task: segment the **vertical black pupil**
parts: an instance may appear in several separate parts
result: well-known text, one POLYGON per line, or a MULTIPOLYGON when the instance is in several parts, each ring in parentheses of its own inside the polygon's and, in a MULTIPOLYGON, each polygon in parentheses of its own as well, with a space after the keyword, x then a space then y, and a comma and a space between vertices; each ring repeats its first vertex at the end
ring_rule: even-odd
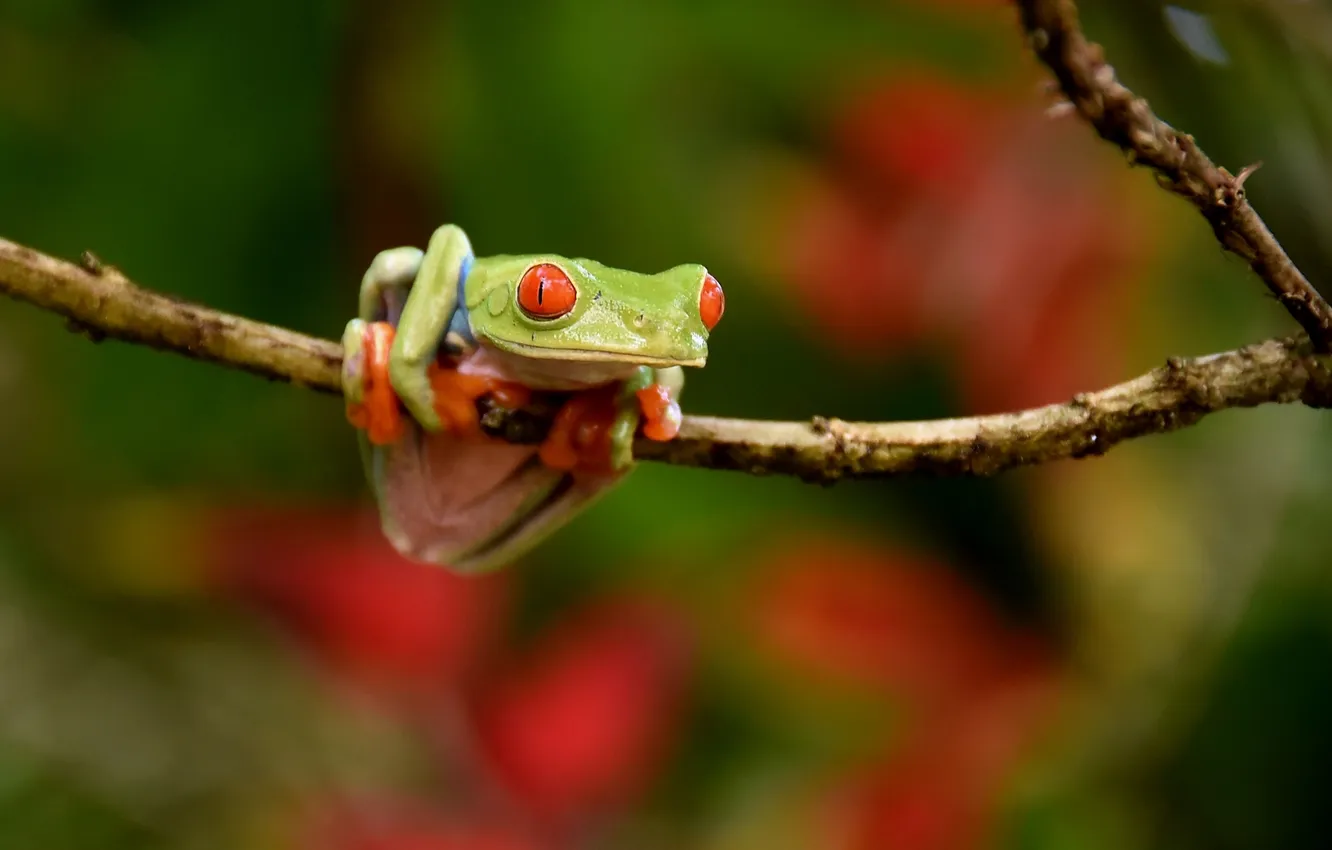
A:
POLYGON ((543 304, 543 299, 545 282, 544 278, 539 278, 538 289, 538 304, 539 306, 543 304))

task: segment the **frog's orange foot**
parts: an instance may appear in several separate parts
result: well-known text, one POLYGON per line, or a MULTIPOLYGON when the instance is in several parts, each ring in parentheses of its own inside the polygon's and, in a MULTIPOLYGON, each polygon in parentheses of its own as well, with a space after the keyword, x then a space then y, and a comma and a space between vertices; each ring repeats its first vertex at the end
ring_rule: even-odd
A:
POLYGON ((366 324, 362 339, 363 373, 362 382, 362 402, 347 406, 346 415, 352 425, 367 432, 368 439, 375 445, 386 445, 398 441, 406 432, 406 425, 398 399, 392 388, 388 374, 388 359, 394 336, 394 328, 384 321, 366 324))
POLYGON ((446 429, 455 434, 469 436, 478 435, 480 431, 476 400, 489 395, 499 406, 511 409, 521 408, 530 401, 530 390, 521 384, 484 376, 462 373, 455 369, 432 363, 428 372, 434 398, 434 407, 446 429))
POLYGON ((610 430, 617 413, 613 391, 591 390, 574 394, 559 411, 544 442, 540 445, 539 456, 544 465, 553 469, 594 474, 609 474, 614 472, 611 461, 610 430))
POLYGON ((670 441, 678 435, 682 421, 682 410, 667 388, 657 383, 636 392, 643 419, 643 435, 655 441, 670 441))

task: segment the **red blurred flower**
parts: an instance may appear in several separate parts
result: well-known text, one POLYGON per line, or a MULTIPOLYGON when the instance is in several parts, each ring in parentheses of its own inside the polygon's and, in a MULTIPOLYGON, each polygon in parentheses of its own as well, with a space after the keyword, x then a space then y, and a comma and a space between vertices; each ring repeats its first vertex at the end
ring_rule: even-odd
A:
POLYGON ((642 603, 618 602, 601 606, 564 623, 538 644, 531 656, 499 676, 476 703, 476 720, 482 744, 510 790, 536 814, 557 822, 627 800, 641 789, 663 757, 679 707, 686 657, 683 631, 667 612, 642 603))
POLYGON ((863 188, 917 191, 952 195, 957 200, 965 199, 968 183, 988 167, 994 145, 988 131, 1007 118, 1006 109, 992 98, 980 95, 939 77, 919 75, 868 89, 843 112, 834 130, 836 147, 852 169, 864 169, 859 176, 873 184, 863 188))
POLYGON ((494 577, 464 577, 401 558, 383 539, 373 517, 341 511, 235 512, 218 518, 212 548, 218 577, 225 589, 270 612, 340 671, 364 681, 392 685, 420 684, 431 688, 449 684, 462 674, 497 624, 502 589, 494 577))
POLYGON ((1059 697, 1058 672, 1037 636, 1004 621, 979 593, 945 567, 925 557, 832 539, 787 542, 767 564, 758 601, 761 640, 783 661, 822 675, 844 677, 861 685, 889 690, 904 703, 906 726, 886 753, 871 756, 867 766, 835 785, 828 794, 828 846, 840 850, 955 850, 983 845, 1002 786, 1036 736, 1045 728, 1059 697))
POLYGON ((299 841, 300 850, 540 850, 547 845, 538 841, 525 830, 506 822, 472 816, 445 814, 420 805, 401 801, 361 800, 353 807, 335 806, 308 820, 299 841))
POLYGON ((916 554, 881 550, 833 538, 786 543, 766 565, 757 599, 760 634, 767 645, 784 659, 806 669, 896 691, 915 705, 933 709, 965 702, 1010 677, 1045 665, 1038 639, 1003 623, 988 602, 950 570, 916 554))
POLYGON ((942 715, 933 716, 909 738, 905 748, 836 787, 828 796, 830 845, 841 850, 959 850, 986 845, 1005 781, 1047 721, 1056 705, 1057 691, 1050 676, 1038 673, 1015 681, 942 715))
POLYGON ((804 313, 814 318, 826 342, 852 358, 881 358, 926 341, 942 340, 958 352, 964 392, 972 409, 1012 408, 1053 401, 1098 384, 1120 372, 1116 359, 1132 304, 1134 263, 1142 252, 1145 228, 1108 172, 1092 165, 1086 154, 1093 144, 1083 129, 1052 121, 1037 109, 1013 106, 994 93, 969 90, 934 76, 900 77, 874 88, 847 104, 833 132, 837 161, 793 193, 776 241, 784 255, 779 272, 790 280, 804 313))

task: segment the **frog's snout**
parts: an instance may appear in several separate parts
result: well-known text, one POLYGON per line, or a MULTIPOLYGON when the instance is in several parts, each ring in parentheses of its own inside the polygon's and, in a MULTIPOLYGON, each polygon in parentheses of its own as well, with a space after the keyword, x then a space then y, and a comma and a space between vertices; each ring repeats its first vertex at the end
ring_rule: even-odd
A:
POLYGON ((678 321, 664 320, 666 321, 648 319, 652 326, 650 334, 644 334, 651 341, 646 348, 662 358, 684 364, 701 364, 707 357, 707 338, 699 333, 684 330, 678 321))

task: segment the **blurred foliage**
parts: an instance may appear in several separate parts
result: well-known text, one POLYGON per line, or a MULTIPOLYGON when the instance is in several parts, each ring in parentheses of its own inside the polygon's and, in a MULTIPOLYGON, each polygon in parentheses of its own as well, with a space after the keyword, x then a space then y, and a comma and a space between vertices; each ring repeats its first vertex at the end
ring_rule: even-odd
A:
MULTIPOLYGON (((406 564, 386 550, 368 513, 351 431, 330 399, 143 349, 85 342, 21 304, 0 304, 0 653, 0 846, 22 848, 536 848, 610 846, 905 848, 1295 847, 1320 843, 1330 687, 1325 525, 1332 432, 1314 411, 1253 410, 1091 460, 974 481, 908 480, 835 486, 650 465, 508 573, 476 580, 406 564)), ((549 249, 647 271, 694 260, 708 264, 729 295, 708 368, 690 376, 687 410, 749 417, 923 418, 1037 405, 1135 374, 1169 356, 1229 347, 1289 329, 1288 319, 1214 242, 1204 223, 1076 122, 1044 118, 1039 69, 1023 51, 1011 10, 999 0, 555 2, 7 0, 0 1, 0 235, 70 257, 87 247, 146 286, 331 338, 351 311, 361 270, 382 247, 420 243, 443 220, 463 225, 482 254, 549 249)), ((1327 63, 1332 11, 1326 4, 1255 0, 1086 3, 1084 17, 1127 81, 1231 170, 1261 158, 1251 197, 1316 281, 1329 271, 1327 63)))

